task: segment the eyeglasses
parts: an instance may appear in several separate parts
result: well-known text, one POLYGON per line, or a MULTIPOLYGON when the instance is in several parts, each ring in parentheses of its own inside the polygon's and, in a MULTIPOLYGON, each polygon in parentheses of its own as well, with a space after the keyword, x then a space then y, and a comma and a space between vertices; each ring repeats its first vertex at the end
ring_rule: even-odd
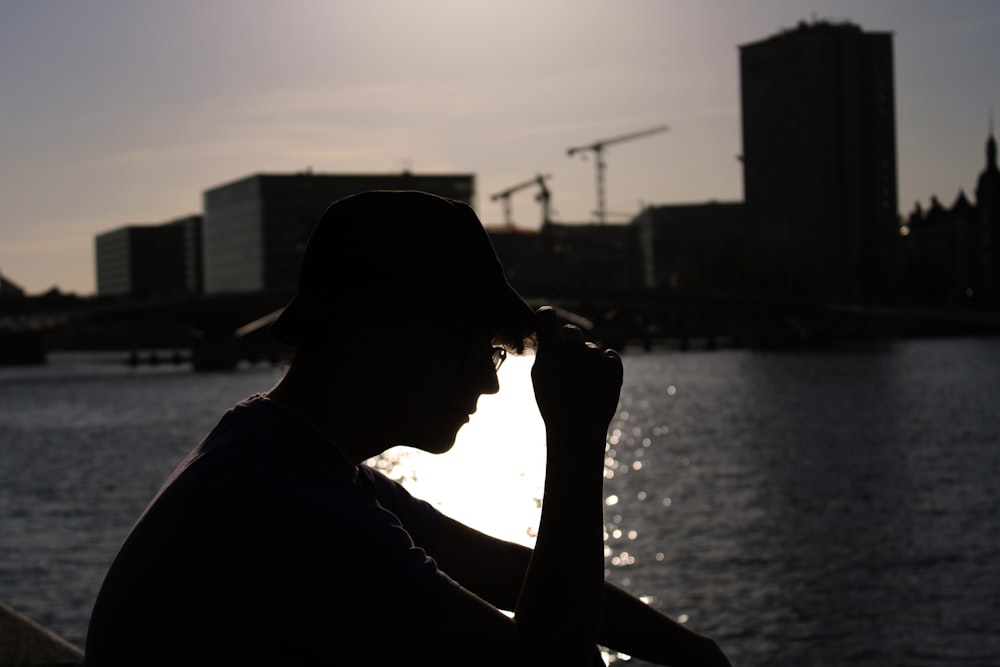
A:
MULTIPOLYGON (((485 339, 478 339, 467 347, 462 359, 462 368, 467 372, 474 372, 478 370, 484 359, 485 339)), ((495 372, 499 370, 507 356, 506 350, 502 347, 493 346, 487 348, 490 361, 495 372)))
POLYGON ((505 349, 501 347, 493 347, 491 351, 491 361, 495 371, 498 371, 507 357, 507 353, 505 349))

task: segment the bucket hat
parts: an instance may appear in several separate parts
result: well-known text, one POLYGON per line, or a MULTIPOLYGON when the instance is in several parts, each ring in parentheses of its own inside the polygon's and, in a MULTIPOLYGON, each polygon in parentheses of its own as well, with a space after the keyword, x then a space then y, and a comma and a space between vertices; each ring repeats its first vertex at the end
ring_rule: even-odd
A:
POLYGON ((534 330, 534 312, 509 283, 486 231, 470 206, 462 202, 419 191, 375 190, 352 195, 330 204, 317 223, 304 250, 295 296, 270 328, 271 337, 294 348, 300 335, 311 327, 332 323, 352 308, 368 305, 398 306, 409 312, 456 312, 469 322, 485 329, 528 337, 534 330))

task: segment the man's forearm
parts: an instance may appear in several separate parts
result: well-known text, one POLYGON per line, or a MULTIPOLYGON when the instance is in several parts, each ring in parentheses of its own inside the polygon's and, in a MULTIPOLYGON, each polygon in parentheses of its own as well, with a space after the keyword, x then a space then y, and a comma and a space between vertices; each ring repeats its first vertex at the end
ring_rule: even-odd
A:
POLYGON ((685 627, 618 587, 606 582, 604 591, 599 639, 601 645, 649 662, 680 667, 692 666, 707 667, 728 667, 730 663, 712 640, 685 627))
POLYGON ((603 469, 607 429, 617 407, 624 372, 619 355, 586 342, 579 328, 561 324, 551 307, 538 310, 536 358, 532 368, 532 383, 538 408, 546 427, 546 480, 538 535, 515 610, 516 627, 543 658, 557 664, 590 664, 595 657, 603 586, 603 469))
MULTIPOLYGON (((601 645, 653 663, 672 665, 729 665, 712 641, 690 630, 613 584, 604 582, 597 642, 601 645)), ((446 540, 433 554, 443 569, 476 594, 500 609, 513 610, 532 555, 530 548, 488 536, 453 520, 446 532, 446 540)))
MULTIPOLYGON (((561 664, 589 664, 596 648, 603 588, 603 462, 595 457, 593 462, 574 462, 569 472, 550 457, 546 474, 545 491, 537 541, 529 562, 515 612, 515 620, 535 645, 546 645, 558 651, 569 650, 573 656, 579 652, 579 658, 563 655, 561 664)), ((549 449, 565 450, 566 442, 555 443, 550 436, 549 449)))

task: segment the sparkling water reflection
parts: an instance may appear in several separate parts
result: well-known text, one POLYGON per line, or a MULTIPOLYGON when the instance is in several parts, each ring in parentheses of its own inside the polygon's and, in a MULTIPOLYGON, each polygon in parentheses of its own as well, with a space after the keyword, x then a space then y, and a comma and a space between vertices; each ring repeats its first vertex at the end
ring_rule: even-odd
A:
MULTIPOLYGON (((1000 469, 1000 414, 993 405, 1000 389, 1000 340, 907 341, 872 350, 762 353, 731 351, 626 356, 626 385, 609 440, 605 486, 607 575, 671 615, 717 638, 738 665, 992 665, 1000 650, 994 619, 1000 609, 1000 523, 996 477, 1000 469)), ((40 369, 0 369, 0 475, 0 598, 82 645, 90 606, 104 572, 128 527, 177 460, 210 428, 226 406, 276 380, 275 370, 262 368, 221 375, 193 375, 184 367, 147 369, 66 364, 40 369)), ((462 520, 509 539, 531 545, 540 509, 545 456, 528 377, 530 359, 510 359, 501 372, 504 391, 484 399, 452 452, 440 458, 398 448, 377 462, 419 494, 462 520)))

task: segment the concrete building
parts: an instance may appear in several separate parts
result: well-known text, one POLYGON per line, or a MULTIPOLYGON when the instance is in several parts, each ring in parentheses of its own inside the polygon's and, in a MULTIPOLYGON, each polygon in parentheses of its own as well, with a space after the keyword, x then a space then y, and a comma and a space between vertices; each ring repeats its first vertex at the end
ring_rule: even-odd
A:
POLYGON ((510 282, 522 292, 534 296, 554 297, 587 294, 597 295, 611 291, 637 289, 641 284, 641 273, 635 228, 632 224, 559 224, 549 222, 538 230, 514 230, 507 228, 487 229, 510 282))
POLYGON ((202 233, 203 215, 193 215, 177 220, 173 223, 183 228, 184 245, 183 249, 184 287, 185 291, 190 294, 203 294, 203 268, 202 233))
POLYGON ((743 202, 710 202, 701 204, 684 204, 647 207, 634 221, 641 260, 643 286, 652 289, 668 289, 672 291, 693 294, 740 290, 745 285, 747 266, 743 202))
POLYGON ((116 295, 140 298, 198 293, 200 289, 200 279, 198 275, 201 216, 194 215, 162 224, 129 225, 99 234, 95 239, 95 258, 98 296, 116 295))
POLYGON ((329 204, 346 196, 371 189, 421 190, 473 204, 474 176, 470 174, 421 175, 405 172, 401 174, 344 175, 303 173, 297 174, 257 174, 207 190, 204 194, 203 261, 204 292, 213 293, 293 289, 296 283, 301 256, 314 224, 329 204))
POLYGON ((865 300, 878 294, 884 283, 883 269, 898 227, 893 48, 892 33, 864 32, 858 25, 822 21, 806 24, 740 48, 743 153, 745 198, 757 265, 766 276, 763 289, 825 299, 865 300))

